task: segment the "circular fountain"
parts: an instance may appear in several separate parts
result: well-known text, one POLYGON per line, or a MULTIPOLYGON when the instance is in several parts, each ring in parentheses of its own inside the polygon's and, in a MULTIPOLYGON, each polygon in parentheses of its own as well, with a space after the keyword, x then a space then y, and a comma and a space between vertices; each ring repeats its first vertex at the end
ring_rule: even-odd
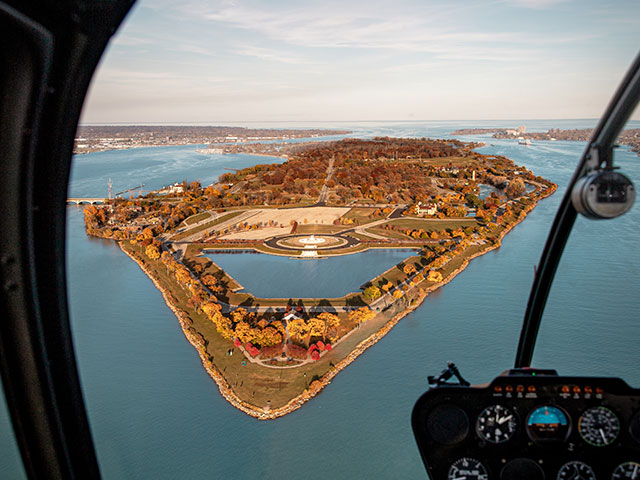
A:
POLYGON ((313 233, 310 237, 302 238, 297 240, 302 244, 303 244, 305 249, 315 249, 320 245, 326 242, 326 238, 317 238, 313 233))
POLYGON ((296 250, 300 252, 296 258, 327 258, 321 254, 325 251, 334 250, 346 247, 348 245, 357 243, 357 240, 333 234, 311 234, 309 235, 299 234, 297 235, 291 235, 284 237, 276 238, 269 240, 265 243, 268 247, 276 249, 281 249, 286 252, 296 250))
POLYGON ((297 241, 304 245, 305 250, 301 252, 301 257, 305 257, 310 258, 318 257, 317 249, 318 245, 324 244, 326 240, 323 238, 317 238, 312 234, 310 237, 302 238, 297 241))

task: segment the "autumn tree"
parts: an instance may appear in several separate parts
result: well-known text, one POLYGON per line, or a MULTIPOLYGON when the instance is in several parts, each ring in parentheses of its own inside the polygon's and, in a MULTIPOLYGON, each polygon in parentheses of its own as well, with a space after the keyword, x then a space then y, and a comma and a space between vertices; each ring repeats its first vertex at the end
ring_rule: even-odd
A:
POLYGON ((241 321, 236 324, 234 332, 236 337, 243 343, 246 343, 252 341, 252 337, 250 333, 251 327, 245 321, 241 321))
POLYGON ((154 260, 158 260, 156 259, 160 258, 160 253, 158 247, 154 245, 150 245, 145 248, 145 253, 150 259, 154 260))
POLYGON ((246 319, 248 313, 246 309, 242 307, 239 307, 231 313, 231 315, 233 322, 238 323, 246 319))
POLYGON ((290 336, 296 340, 302 341, 307 334, 309 330, 307 323, 302 319, 294 319, 289 321, 287 327, 290 336))
POLYGON ((415 273, 416 271, 415 265, 408 263, 403 267, 403 271, 406 275, 410 275, 415 273))
POLYGON ((349 320, 357 325, 365 323, 372 318, 375 317, 375 312, 367 307, 362 307, 356 310, 352 310, 349 314, 349 320))
POLYGON ((147 227, 142 230, 142 235, 143 239, 151 239, 154 237, 154 233, 153 230, 149 227, 147 227))
POLYGON ((365 298, 371 301, 378 299, 382 294, 380 290, 377 286, 371 285, 365 289, 363 293, 364 293, 365 298))
POLYGON ((318 337, 320 336, 324 338, 326 329, 325 323, 322 319, 318 318, 311 318, 308 323, 309 333, 310 337, 318 337))
POLYGON ((525 184, 520 178, 516 178, 508 182, 510 183, 505 190, 505 192, 510 198, 514 198, 522 195, 525 191, 525 184))
POLYGON ((187 268, 181 265, 179 265, 175 271, 175 275, 176 279, 179 283, 183 287, 187 285, 191 282, 191 276, 187 268))
POLYGON ((203 276, 201 280, 202 280, 203 284, 209 288, 215 291, 216 290, 218 286, 218 282, 217 278, 213 275, 209 274, 203 276))
POLYGON ((433 282, 441 282, 443 281, 443 277, 441 272, 435 270, 431 270, 433 271, 430 271, 427 277, 427 280, 433 282))

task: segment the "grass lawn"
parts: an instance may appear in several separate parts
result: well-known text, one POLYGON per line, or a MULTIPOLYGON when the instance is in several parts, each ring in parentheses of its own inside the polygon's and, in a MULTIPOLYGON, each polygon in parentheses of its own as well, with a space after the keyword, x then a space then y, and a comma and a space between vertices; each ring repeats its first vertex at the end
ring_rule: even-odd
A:
POLYGON ((380 215, 371 217, 378 208, 374 207, 354 207, 345 214, 340 218, 353 219, 354 221, 354 225, 361 225, 372 222, 379 219, 384 217, 380 215))
MULTIPOLYGON (((382 280, 390 281, 394 286, 405 280, 406 280, 407 276, 397 264, 386 271, 382 273, 370 281, 371 285, 379 286, 385 282, 382 280)), ((415 264, 416 269, 421 268, 420 260, 422 257, 418 255, 409 257, 404 261, 402 263, 403 266, 407 264, 415 264)))
POLYGON ((391 230, 386 230, 380 226, 376 226, 365 230, 365 232, 371 232, 371 233, 386 237, 390 239, 403 240, 407 240, 412 238, 400 232, 391 230))
POLYGON ((477 218, 462 218, 440 219, 425 219, 413 217, 409 217, 390 220, 388 223, 402 228, 417 229, 422 229, 429 232, 434 231, 440 231, 447 228, 454 229, 462 227, 475 226, 479 225, 477 218))
POLYGON ((296 230, 295 234, 333 234, 338 233, 348 228, 347 227, 333 225, 311 224, 299 224, 296 230))
POLYGON ((189 229, 181 233, 174 236, 171 240, 177 241, 183 239, 200 232, 204 231, 213 227, 218 224, 231 219, 242 214, 244 210, 242 211, 236 211, 224 214, 220 216, 215 220, 203 224, 191 229, 189 229))
POLYGON ((201 212, 185 219, 183 223, 186 225, 192 225, 198 222, 206 219, 211 217, 211 214, 208 212, 201 212))
POLYGON ((378 239, 363 234, 352 232, 351 231, 348 235, 357 239, 361 241, 378 241, 378 239))

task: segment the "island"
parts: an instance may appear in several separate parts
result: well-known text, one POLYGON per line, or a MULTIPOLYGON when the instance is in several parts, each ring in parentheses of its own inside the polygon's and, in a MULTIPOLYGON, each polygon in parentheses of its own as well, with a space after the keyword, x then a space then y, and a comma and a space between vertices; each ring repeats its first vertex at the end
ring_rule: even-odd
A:
POLYGON ((323 389, 343 369, 392 329, 400 319, 419 306, 429 293, 451 281, 474 258, 500 246, 503 236, 526 217, 538 202, 556 191, 556 185, 503 156, 479 154, 474 143, 455 140, 380 137, 307 143, 289 148, 285 163, 260 164, 221 175, 216 183, 204 187, 199 181, 183 182, 139 197, 105 199, 103 203, 84 206, 86 234, 117 241, 123 251, 132 258, 153 281, 176 316, 183 331, 225 399, 242 411, 261 420, 274 419, 297 409, 323 389), (217 252, 254 252, 289 257, 298 262, 321 261, 329 256, 349 255, 380 247, 410 249, 414 253, 388 270, 380 272, 357 290, 336 298, 261 298, 243 289, 242 285, 212 260, 217 252))

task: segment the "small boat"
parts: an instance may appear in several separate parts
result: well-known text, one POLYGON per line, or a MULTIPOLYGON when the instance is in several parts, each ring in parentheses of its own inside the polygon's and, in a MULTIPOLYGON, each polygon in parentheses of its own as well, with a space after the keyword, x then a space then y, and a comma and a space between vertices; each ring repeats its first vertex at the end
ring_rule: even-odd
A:
POLYGON ((522 138, 524 137, 519 137, 518 140, 518 144, 521 145, 531 145, 531 141, 528 139, 522 138))

